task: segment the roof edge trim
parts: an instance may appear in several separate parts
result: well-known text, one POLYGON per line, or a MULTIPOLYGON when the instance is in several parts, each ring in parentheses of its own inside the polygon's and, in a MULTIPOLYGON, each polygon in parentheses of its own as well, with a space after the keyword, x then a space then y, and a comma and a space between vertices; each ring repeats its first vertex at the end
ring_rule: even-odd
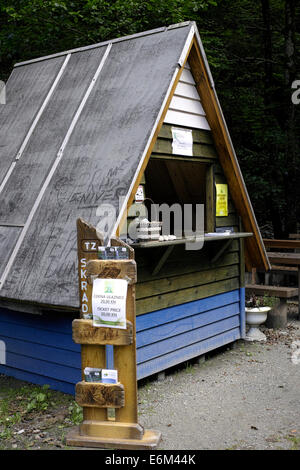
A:
POLYGON ((194 26, 196 38, 198 45, 200 49, 201 54, 207 73, 211 88, 215 89, 215 86, 212 74, 210 68, 205 51, 203 45, 199 31, 195 22, 194 21, 194 26))

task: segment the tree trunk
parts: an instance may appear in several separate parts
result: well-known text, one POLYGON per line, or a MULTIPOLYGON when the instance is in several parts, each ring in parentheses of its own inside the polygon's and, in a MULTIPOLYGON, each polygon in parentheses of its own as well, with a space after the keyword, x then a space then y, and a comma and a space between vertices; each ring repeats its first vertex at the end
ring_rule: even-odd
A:
POLYGON ((287 208, 285 224, 285 234, 287 237, 289 233, 296 232, 297 228, 297 203, 299 200, 299 165, 297 156, 299 150, 296 135, 296 122, 295 110, 296 106, 291 102, 291 95, 292 91, 291 86, 296 77, 296 62, 295 39, 295 0, 285 0, 285 61, 284 82, 286 94, 285 99, 286 106, 285 113, 285 132, 286 136, 285 149, 285 159, 287 173, 285 183, 285 188, 287 208))
POLYGON ((272 33, 271 22, 270 7, 269 0, 261 0, 262 12, 263 21, 264 25, 263 33, 264 53, 264 100, 267 112, 269 112, 268 108, 272 102, 272 91, 273 77, 272 54, 272 33))
MULTIPOLYGON (((274 81, 273 72, 273 56, 272 33, 270 2, 269 0, 261 0, 261 7, 263 23, 263 38, 264 60, 264 112, 266 129, 274 123, 273 106, 274 81)), ((267 202, 267 206, 270 214, 275 238, 282 238, 283 231, 282 228, 282 218, 280 212, 280 205, 278 200, 271 195, 267 202)), ((273 143, 267 142, 268 152, 268 163, 270 170, 270 177, 273 179, 268 184, 277 184, 278 176, 277 177, 278 165, 277 161, 278 157, 278 153, 273 143)))

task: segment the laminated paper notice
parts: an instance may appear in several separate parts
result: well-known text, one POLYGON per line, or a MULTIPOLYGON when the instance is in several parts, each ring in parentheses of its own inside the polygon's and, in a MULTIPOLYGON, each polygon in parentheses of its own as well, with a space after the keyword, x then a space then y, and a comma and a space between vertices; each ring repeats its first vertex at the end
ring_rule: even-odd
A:
POLYGON ((93 325, 99 327, 105 327, 126 329, 126 308, 127 286, 127 281, 122 279, 95 279, 93 283, 92 300, 93 325))
POLYGON ((216 184, 216 216, 228 216, 228 188, 227 184, 216 184))
POLYGON ((172 127, 172 135, 173 139, 172 144, 172 154, 188 155, 192 156, 193 154, 193 139, 192 130, 177 128, 172 127))

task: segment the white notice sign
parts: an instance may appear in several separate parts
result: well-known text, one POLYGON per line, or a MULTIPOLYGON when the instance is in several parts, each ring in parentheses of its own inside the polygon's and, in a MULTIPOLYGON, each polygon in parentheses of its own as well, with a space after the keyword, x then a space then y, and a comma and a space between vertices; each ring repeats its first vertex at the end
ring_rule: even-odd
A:
POLYGON ((192 156, 193 154, 193 139, 192 130, 172 127, 172 134, 173 138, 172 145, 172 154, 188 155, 192 156))
POLYGON ((126 308, 127 286, 127 281, 122 279, 95 279, 93 283, 92 300, 93 325, 99 327, 105 327, 126 329, 126 308))

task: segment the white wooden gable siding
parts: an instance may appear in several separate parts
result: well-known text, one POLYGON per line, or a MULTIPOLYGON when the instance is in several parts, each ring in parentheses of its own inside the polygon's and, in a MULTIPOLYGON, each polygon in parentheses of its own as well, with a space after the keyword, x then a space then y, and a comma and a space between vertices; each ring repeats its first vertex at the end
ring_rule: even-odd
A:
POLYGON ((210 128, 196 88, 195 82, 190 71, 189 65, 187 65, 183 71, 176 88, 175 93, 172 99, 164 121, 165 123, 200 129, 210 130, 210 128))

